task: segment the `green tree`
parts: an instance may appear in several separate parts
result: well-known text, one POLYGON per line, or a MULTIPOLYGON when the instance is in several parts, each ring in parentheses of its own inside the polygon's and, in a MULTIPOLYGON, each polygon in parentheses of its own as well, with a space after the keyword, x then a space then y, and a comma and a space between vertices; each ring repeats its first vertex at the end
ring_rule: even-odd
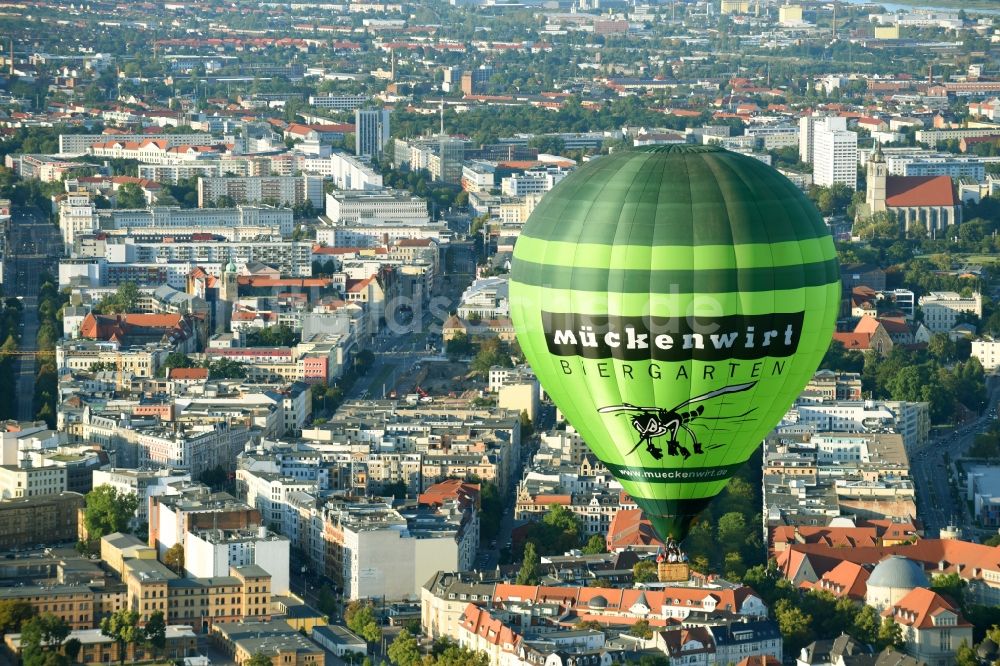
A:
POLYGON ((888 647, 895 648, 899 648, 903 646, 905 642, 902 635, 902 629, 892 618, 884 617, 878 631, 876 643, 878 648, 883 649, 888 647))
POLYGON ((538 572, 540 561, 534 542, 528 541, 525 545, 522 564, 516 579, 516 584, 521 585, 537 585, 539 580, 538 572))
POLYGON ((489 658, 486 653, 474 651, 459 647, 455 645, 448 645, 437 657, 436 662, 436 666, 489 666, 489 658))
POLYGON ((601 554, 607 552, 605 541, 598 535, 593 535, 583 547, 581 551, 585 554, 601 554))
POLYGON ((669 660, 661 654, 652 654, 644 653, 639 659, 638 661, 628 661, 624 663, 630 666, 669 666, 669 660))
POLYGON ((210 379, 245 379, 247 376, 247 365, 243 363, 226 358, 222 358, 211 362, 208 367, 210 379))
POLYGON ((401 481, 395 481, 397 482, 388 483, 383 486, 382 493, 386 496, 391 496, 396 499, 405 499, 407 492, 407 486, 405 482, 401 481))
POLYGON ((722 515, 718 522, 718 538, 725 551, 729 552, 739 550, 747 537, 749 530, 746 519, 742 513, 733 511, 722 515))
POLYGON ((25 601, 17 599, 5 599, 0 601, 0 634, 15 633, 20 631, 23 623, 35 616, 36 612, 33 606, 29 603, 25 601))
POLYGON ((382 639, 383 633, 381 627, 374 621, 364 625, 358 633, 363 638, 370 643, 379 643, 382 639))
POLYGON ((337 598, 333 591, 328 585, 324 584, 320 589, 318 601, 319 610, 328 616, 334 616, 337 608, 337 598))
POLYGON ((166 622, 164 614, 161 610, 152 613, 143 628, 143 643, 154 651, 154 654, 159 654, 166 644, 166 622))
POLYGON ((730 551, 725 554, 724 559, 724 575, 727 580, 740 581, 746 572, 747 568, 743 561, 742 557, 738 551, 730 551))
POLYGON ((633 567, 633 583, 646 583, 658 581, 658 567, 656 562, 652 560, 647 559, 638 561, 633 567))
POLYGON ((503 513, 503 500, 496 484, 488 481, 481 484, 480 509, 480 528, 481 536, 486 539, 493 539, 499 531, 503 513))
POLYGON ((569 550, 580 547, 582 528, 578 517, 568 509, 562 506, 553 504, 549 508, 540 521, 530 524, 527 531, 526 540, 534 543, 536 551, 540 554, 562 554, 569 550))
POLYGON ((89 492, 85 498, 84 522, 89 538, 93 541, 112 533, 127 531, 131 520, 135 516, 138 505, 138 497, 133 493, 120 493, 113 487, 107 484, 98 486, 89 492))
POLYGON ((939 333, 933 335, 928 343, 927 352, 941 363, 946 363, 952 360, 956 357, 956 345, 947 334, 939 333))
POLYGON ((250 659, 245 662, 244 666, 272 666, 273 663, 271 657, 262 652, 258 651, 251 656, 250 659))
POLYGON ((157 373, 158 377, 165 377, 168 369, 177 368, 188 368, 195 367, 195 363, 185 352, 173 351, 167 355, 157 373))
POLYGON ((70 633, 70 627, 66 621, 51 613, 46 613, 26 620, 23 624, 21 634, 22 658, 25 666, 63 666, 68 660, 57 652, 70 633))
POLYGON ((165 551, 163 563, 178 574, 182 573, 184 569, 184 548, 182 543, 176 543, 165 551))
POLYGON ((775 617, 784 640, 785 649, 791 654, 796 654, 813 639, 812 629, 813 619, 796 606, 795 602, 782 598, 775 604, 775 617))
POLYGON ((70 638, 63 643, 63 650, 69 663, 78 663, 78 655, 82 648, 82 644, 80 640, 76 638, 70 638))
POLYGON ((347 608, 344 615, 346 624, 352 631, 371 643, 378 642, 381 638, 382 633, 375 617, 373 608, 370 603, 358 601, 354 601, 347 608))
POLYGON ((864 355, 858 352, 846 350, 841 342, 833 339, 820 367, 822 369, 846 372, 861 372, 864 365, 864 355))
POLYGON ((644 619, 642 619, 633 624, 629 629, 628 633, 633 636, 644 639, 649 639, 653 637, 653 631, 648 621, 644 619))
POLYGON ((955 654, 955 666, 980 666, 981 663, 977 656, 975 651, 964 639, 955 654))
POLYGON ((251 347, 261 346, 272 347, 286 347, 293 346, 301 341, 301 335, 285 323, 260 329, 252 330, 247 333, 246 346, 251 347))
POLYGON ((473 346, 469 340, 467 335, 463 333, 459 333, 446 342, 445 349, 446 353, 450 359, 455 360, 459 358, 465 357, 471 354, 473 350, 473 346))
POLYGON ((599 622, 592 620, 578 622, 575 626, 575 629, 580 630, 605 631, 606 627, 599 622))
POLYGON ((94 308, 95 313, 113 314, 115 313, 122 314, 135 311, 139 296, 139 291, 137 285, 133 282, 127 281, 120 284, 115 294, 106 297, 99 302, 94 308))
POLYGON ((967 582, 956 573, 950 573, 942 575, 934 575, 931 581, 931 589, 936 592, 944 595, 954 601, 959 607, 963 605, 964 601, 964 593, 967 582))
POLYGON ((902 230, 900 223, 891 213, 882 211, 865 218, 857 220, 854 226, 853 233, 863 240, 876 241, 883 241, 896 239, 900 237, 902 230))
POLYGON ((417 639, 407 630, 402 630, 389 647, 387 651, 387 655, 394 666, 419 666, 422 659, 417 639))
POLYGON ((877 643, 879 631, 881 627, 881 618, 875 609, 864 604, 858 611, 853 622, 853 627, 850 633, 859 641, 864 643, 873 645, 877 643))
POLYGON ((100 629, 102 634, 114 640, 118 645, 119 663, 124 663, 126 647, 130 643, 135 644, 144 643, 145 637, 143 629, 139 624, 139 612, 127 609, 119 609, 109 616, 103 618, 100 623, 100 629))
POLYGON ((147 204, 145 196, 142 190, 136 183, 128 182, 119 187, 115 195, 116 207, 122 209, 132 209, 145 208, 147 204))
POLYGON ((512 364, 509 353, 505 353, 499 340, 495 338, 486 338, 480 343, 479 350, 472 363, 469 368, 475 372, 480 374, 484 374, 488 373, 489 369, 494 366, 511 367, 512 364))

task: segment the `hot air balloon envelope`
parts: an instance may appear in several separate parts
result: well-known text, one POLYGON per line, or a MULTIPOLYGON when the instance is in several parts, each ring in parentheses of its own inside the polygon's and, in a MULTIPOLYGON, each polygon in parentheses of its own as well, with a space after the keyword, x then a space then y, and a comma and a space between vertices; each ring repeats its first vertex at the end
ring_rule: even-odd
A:
POLYGON ((529 218, 515 246, 510 283, 511 314, 521 348, 548 394, 598 457, 643 510, 662 538, 683 538, 696 515, 721 490, 779 420, 813 374, 828 347, 840 300, 839 270, 833 241, 816 209, 787 178, 755 159, 708 146, 656 146, 600 157, 576 170, 546 195, 529 218))

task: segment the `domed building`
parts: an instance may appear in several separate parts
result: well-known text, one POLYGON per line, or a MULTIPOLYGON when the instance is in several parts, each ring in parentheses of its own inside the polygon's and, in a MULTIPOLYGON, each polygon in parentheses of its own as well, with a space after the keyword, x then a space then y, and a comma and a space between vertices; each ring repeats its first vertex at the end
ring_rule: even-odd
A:
POLYGON ((894 555, 883 560, 876 565, 869 576, 865 598, 866 604, 875 608, 881 612, 897 603, 910 592, 917 588, 929 587, 930 583, 922 567, 917 563, 902 556, 894 555))

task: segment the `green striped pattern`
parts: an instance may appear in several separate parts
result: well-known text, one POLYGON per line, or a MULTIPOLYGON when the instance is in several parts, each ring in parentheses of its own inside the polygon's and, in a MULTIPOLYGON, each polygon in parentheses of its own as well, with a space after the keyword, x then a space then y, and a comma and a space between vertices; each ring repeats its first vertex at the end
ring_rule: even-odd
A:
POLYGON ((841 293, 835 248, 817 210, 790 181, 757 160, 712 147, 670 146, 619 152, 583 165, 546 195, 527 222, 514 250, 510 291, 511 313, 522 349, 550 397, 646 513, 662 536, 684 537, 689 524, 759 444, 808 381, 828 347, 841 293), (695 361, 663 362, 552 356, 547 348, 541 311, 627 316, 698 317, 701 322, 720 316, 804 312, 803 326, 797 352, 790 358, 716 362, 695 361), (705 412, 689 424, 704 452, 693 453, 693 441, 682 431, 677 440, 693 454, 689 457, 667 455, 667 437, 654 439, 665 455, 657 461, 642 445, 629 453, 639 440, 628 413, 597 413, 601 407, 625 404, 671 409, 692 397, 741 382, 755 382, 752 389, 701 403, 705 412), (728 418, 749 411, 749 417, 728 418))
POLYGON ((619 152, 585 165, 546 196, 531 216, 534 223, 523 231, 526 237, 552 241, 610 245, 623 243, 634 246, 680 246, 770 244, 826 238, 829 234, 818 212, 789 180, 771 168, 757 168, 749 162, 757 160, 709 146, 666 146, 619 152), (587 220, 585 225, 566 224, 575 220, 587 220))

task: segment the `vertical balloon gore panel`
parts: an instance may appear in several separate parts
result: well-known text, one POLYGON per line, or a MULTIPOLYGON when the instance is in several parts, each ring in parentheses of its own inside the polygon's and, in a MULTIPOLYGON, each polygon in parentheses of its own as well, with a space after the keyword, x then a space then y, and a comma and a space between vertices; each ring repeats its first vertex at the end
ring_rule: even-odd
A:
POLYGON ((528 221, 515 247, 510 288, 511 314, 523 352, 548 393, 591 448, 643 510, 661 538, 683 538, 700 511, 719 493, 778 421, 812 375, 828 347, 840 299, 839 270, 832 240, 814 207, 786 178, 756 160, 711 147, 673 146, 616 153, 584 165, 547 194, 528 221))

